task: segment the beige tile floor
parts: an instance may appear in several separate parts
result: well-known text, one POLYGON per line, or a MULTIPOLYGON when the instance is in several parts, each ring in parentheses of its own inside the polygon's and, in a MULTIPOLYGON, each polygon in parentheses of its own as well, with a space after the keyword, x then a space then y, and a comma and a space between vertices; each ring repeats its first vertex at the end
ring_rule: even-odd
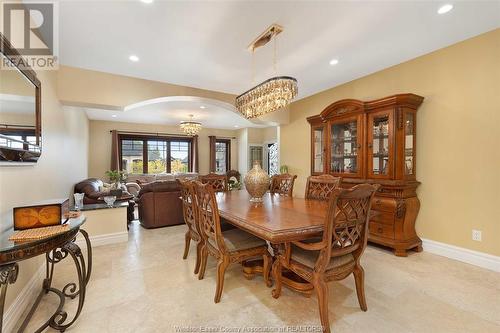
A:
MULTIPOLYGON (((292 332, 299 326, 319 327, 319 317, 315 297, 307 298, 286 289, 278 300, 271 298, 271 289, 266 288, 260 276, 248 281, 243 277, 240 266, 234 265, 228 270, 221 303, 213 304, 215 285, 215 262, 210 258, 204 280, 199 281, 193 273, 195 253, 193 243, 188 260, 182 260, 185 226, 146 230, 135 223, 131 228, 128 243, 98 247, 94 249, 94 265, 83 311, 77 323, 67 332, 180 332, 183 327, 185 332, 202 332, 210 329, 214 332, 224 332, 231 328, 246 328, 248 332, 276 332, 288 326, 283 332, 292 332)), ((427 253, 412 254, 407 258, 399 258, 384 250, 369 246, 362 261, 366 271, 366 288, 368 311, 363 313, 358 307, 353 278, 349 277, 343 281, 330 283, 330 318, 333 332, 482 332, 500 332, 500 274, 427 253)), ((47 296, 26 332, 32 332, 41 319, 53 310, 56 298, 47 296)), ((72 267, 67 261, 58 267, 56 285, 61 286, 62 282, 72 277, 72 267)))

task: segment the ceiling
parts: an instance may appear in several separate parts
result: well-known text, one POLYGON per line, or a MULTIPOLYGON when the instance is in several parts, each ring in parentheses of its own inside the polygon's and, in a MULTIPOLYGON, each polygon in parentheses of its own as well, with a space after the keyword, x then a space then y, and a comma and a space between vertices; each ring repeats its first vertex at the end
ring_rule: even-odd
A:
MULTIPOLYGON (((500 27, 500 1, 454 1, 454 10, 439 16, 436 10, 445 2, 437 1, 329 1, 205 1, 201 2, 157 0, 150 4, 133 0, 129 1, 60 1, 59 41, 61 63, 66 65, 201 88, 236 94, 241 93, 252 86, 251 55, 246 48, 250 42, 272 23, 281 24, 285 30, 278 38, 277 50, 278 62, 277 74, 295 76, 299 83, 299 98, 307 96, 496 28, 500 27), (141 60, 133 63, 128 59, 133 53, 141 60), (333 57, 340 62, 335 67, 328 64, 333 57)), ((272 63, 273 47, 269 45, 255 52, 255 84, 273 75, 272 63)))
POLYGON ((127 106, 123 111, 86 108, 85 110, 88 118, 93 120, 116 121, 134 123, 155 124, 177 126, 182 121, 186 121, 190 120, 190 115, 193 115, 193 121, 200 122, 204 128, 230 129, 234 130, 238 128, 255 127, 264 127, 269 124, 250 122, 237 113, 233 106, 229 104, 211 99, 186 96, 178 96, 174 97, 163 97, 145 101, 135 104, 127 106))

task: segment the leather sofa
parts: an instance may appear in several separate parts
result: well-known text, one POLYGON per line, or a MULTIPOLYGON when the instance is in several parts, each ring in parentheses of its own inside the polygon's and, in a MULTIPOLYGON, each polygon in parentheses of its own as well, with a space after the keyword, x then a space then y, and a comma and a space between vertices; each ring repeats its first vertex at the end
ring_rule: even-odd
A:
POLYGON ((126 180, 127 183, 136 183, 140 185, 145 185, 143 184, 151 183, 157 181, 170 181, 168 180, 174 181, 177 179, 195 179, 198 177, 198 173, 190 172, 188 173, 173 173, 151 174, 129 174, 126 180))
POLYGON ((139 220, 142 226, 146 228, 154 228, 182 224, 184 223, 180 189, 179 184, 175 181, 156 181, 142 186, 137 199, 139 214, 139 220))
POLYGON ((83 202, 85 204, 95 204, 105 202, 99 197, 103 197, 109 194, 109 191, 100 191, 100 189, 103 185, 103 181, 99 179, 95 178, 90 178, 77 183, 74 187, 74 193, 84 193, 84 197, 83 202))

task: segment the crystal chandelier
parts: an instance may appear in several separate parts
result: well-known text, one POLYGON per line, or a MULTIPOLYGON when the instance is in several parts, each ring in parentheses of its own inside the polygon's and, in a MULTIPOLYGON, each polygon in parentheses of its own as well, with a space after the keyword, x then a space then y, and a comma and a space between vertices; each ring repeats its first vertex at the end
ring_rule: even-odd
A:
MULTIPOLYGON (((236 98, 235 105, 238 111, 247 119, 258 117, 268 113, 276 111, 285 107, 290 104, 293 99, 298 95, 298 84, 295 78, 287 76, 276 76, 265 81, 247 91, 236 98)), ((276 72, 276 36, 284 30, 280 25, 273 24, 260 35, 255 41, 250 44, 248 48, 252 53, 252 57, 256 48, 266 45, 272 39, 274 39, 274 69, 276 72)))
POLYGON ((258 117, 268 113, 273 112, 287 106, 297 95, 298 91, 297 80, 294 78, 286 76, 272 77, 244 93, 240 95, 236 98, 236 107, 240 113, 248 119, 258 117))
POLYGON ((201 123, 193 121, 193 115, 189 115, 191 120, 189 121, 183 121, 179 124, 181 129, 186 135, 193 136, 197 135, 200 131, 202 127, 201 123))

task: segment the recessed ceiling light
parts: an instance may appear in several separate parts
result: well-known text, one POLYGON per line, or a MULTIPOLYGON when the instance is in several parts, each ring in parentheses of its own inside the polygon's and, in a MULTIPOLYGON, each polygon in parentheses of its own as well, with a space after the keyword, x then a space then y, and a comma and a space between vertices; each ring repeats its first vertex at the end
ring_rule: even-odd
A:
POLYGON ((240 126, 238 125, 234 125, 235 128, 238 128, 240 126))
POLYGON ((139 0, 142 2, 147 4, 151 4, 154 0, 139 0))
POLYGON ((333 59, 331 60, 330 60, 329 64, 333 66, 333 65, 337 65, 339 62, 339 60, 337 59, 333 59))
POLYGON ((129 58, 130 61, 137 62, 139 61, 139 57, 135 55, 130 55, 129 58))
POLYGON ((206 107, 207 106, 202 106, 204 105, 200 106, 200 109, 205 109, 206 107))
POLYGON ((453 9, 453 5, 451 4, 446 4, 442 6, 438 9, 437 13, 440 14, 444 14, 452 10, 453 9))
POLYGON ((115 118, 118 116, 114 114, 113 113, 112 117, 115 118))

